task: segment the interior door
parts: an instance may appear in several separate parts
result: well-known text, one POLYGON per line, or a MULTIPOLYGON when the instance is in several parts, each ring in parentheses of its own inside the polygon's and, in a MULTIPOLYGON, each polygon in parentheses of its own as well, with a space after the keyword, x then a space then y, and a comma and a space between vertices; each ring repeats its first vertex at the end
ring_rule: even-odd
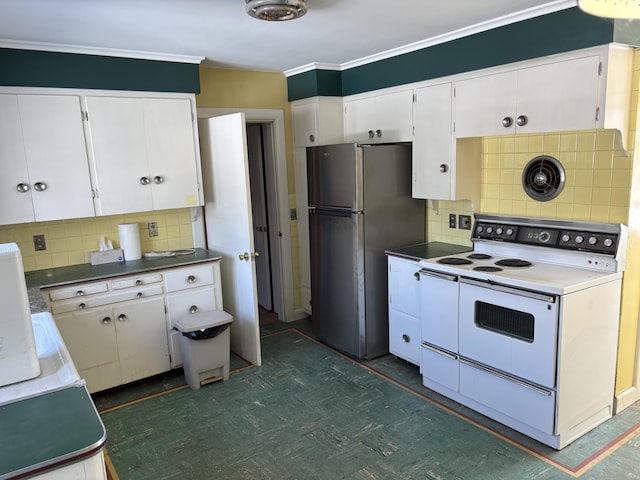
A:
POLYGON ((205 217, 207 241, 207 248, 222 255, 221 268, 222 289, 224 309, 233 316, 231 331, 231 350, 256 365, 261 365, 261 359, 255 259, 246 134, 246 125, 244 112, 199 120, 199 128, 205 200, 205 217))
POLYGON ((258 304, 265 309, 269 311, 273 310, 272 297, 270 263, 269 234, 269 224, 267 216, 267 207, 264 177, 264 166, 262 146, 262 135, 261 126, 256 124, 247 127, 247 140, 251 193, 251 199, 254 233, 254 245, 259 254, 255 259, 256 266, 257 282, 258 304))

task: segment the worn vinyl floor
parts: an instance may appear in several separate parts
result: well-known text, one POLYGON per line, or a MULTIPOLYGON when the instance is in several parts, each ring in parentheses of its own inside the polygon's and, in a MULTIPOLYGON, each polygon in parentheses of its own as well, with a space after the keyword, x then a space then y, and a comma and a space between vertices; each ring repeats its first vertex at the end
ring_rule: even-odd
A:
POLYGON ((187 388, 179 371, 94 397, 108 432, 107 450, 110 473, 113 479, 507 479, 640 479, 640 405, 636 404, 559 452, 547 447, 423 388, 417 367, 388 355, 369 362, 357 362, 313 340, 307 320, 293 324, 262 323, 262 367, 254 367, 233 355, 231 379, 202 387, 198 392, 187 388))

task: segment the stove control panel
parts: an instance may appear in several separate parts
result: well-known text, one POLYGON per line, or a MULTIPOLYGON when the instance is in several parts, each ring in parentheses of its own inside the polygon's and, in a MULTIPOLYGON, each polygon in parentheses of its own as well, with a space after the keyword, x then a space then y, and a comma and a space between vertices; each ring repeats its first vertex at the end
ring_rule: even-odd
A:
POLYGON ((570 250, 615 255, 617 250, 618 238, 617 233, 572 230, 550 226, 512 225, 477 221, 473 232, 472 239, 476 239, 542 246, 570 250))

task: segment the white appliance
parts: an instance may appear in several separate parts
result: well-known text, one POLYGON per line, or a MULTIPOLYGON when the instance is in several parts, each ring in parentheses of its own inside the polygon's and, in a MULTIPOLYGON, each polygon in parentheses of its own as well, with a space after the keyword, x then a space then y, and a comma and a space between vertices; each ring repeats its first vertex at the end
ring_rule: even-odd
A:
POLYGON ((0 386, 6 385, 30 379, 36 377, 40 374, 40 365, 38 359, 32 324, 21 254, 17 244, 13 243, 0 244, 0 304, 2 311, 0 318, 0 386))
POLYGON ((612 416, 613 407, 622 275, 625 262, 627 230, 624 225, 542 219, 477 215, 472 235, 473 252, 421 261, 422 321, 422 369, 424 385, 556 449, 560 449, 612 416))

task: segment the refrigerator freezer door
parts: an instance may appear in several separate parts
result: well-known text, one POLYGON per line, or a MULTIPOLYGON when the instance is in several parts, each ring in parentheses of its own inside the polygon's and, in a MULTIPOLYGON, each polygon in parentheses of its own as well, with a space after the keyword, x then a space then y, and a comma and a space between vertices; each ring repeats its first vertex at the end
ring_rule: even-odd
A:
POLYGON ((362 148, 355 144, 341 144, 307 148, 307 168, 309 205, 324 206, 354 211, 361 211, 363 207, 362 174, 362 148))
POLYGON ((313 314, 313 332, 319 339, 344 352, 360 357, 366 354, 364 322, 364 276, 362 239, 363 227, 362 215, 316 209, 311 211, 309 216, 310 234, 310 248, 313 253, 311 261, 311 291, 313 314))

